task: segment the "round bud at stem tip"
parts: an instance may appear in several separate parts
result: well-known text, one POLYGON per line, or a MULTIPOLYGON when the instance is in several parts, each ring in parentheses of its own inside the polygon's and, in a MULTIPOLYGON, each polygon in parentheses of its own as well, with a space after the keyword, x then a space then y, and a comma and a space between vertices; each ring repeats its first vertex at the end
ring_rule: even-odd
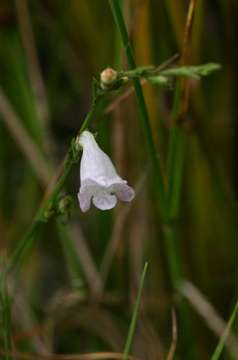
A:
POLYGON ((100 77, 101 84, 102 88, 109 87, 117 80, 118 72, 111 68, 107 68, 101 72, 100 77))

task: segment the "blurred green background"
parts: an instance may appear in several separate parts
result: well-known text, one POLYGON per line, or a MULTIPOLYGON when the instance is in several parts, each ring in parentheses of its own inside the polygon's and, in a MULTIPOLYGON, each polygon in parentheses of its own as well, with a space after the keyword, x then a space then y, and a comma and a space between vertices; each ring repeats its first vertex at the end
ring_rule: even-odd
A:
MULTIPOLYGON (((143 304, 133 342, 132 353, 140 359, 166 359, 172 339, 171 310, 182 295, 170 290, 161 225, 156 206, 155 185, 138 116, 134 94, 117 103, 115 94, 109 98, 93 123, 92 129, 97 131, 97 140, 105 151, 111 155, 118 171, 138 191, 135 199, 130 205, 120 204, 112 211, 103 212, 94 208, 85 214, 81 214, 77 201, 79 182, 79 167, 75 166, 64 191, 73 197, 73 208, 69 217, 62 217, 57 223, 53 220, 41 228, 37 236, 37 242, 23 264, 20 274, 14 273, 9 281, 9 292, 13 299, 12 310, 12 342, 19 351, 63 353, 122 352, 141 273, 145 260, 150 262, 143 294, 143 304), (70 238, 71 249, 66 243, 66 238, 70 238), (113 102, 113 108, 106 107, 113 102)), ((92 95, 92 78, 109 65, 118 70, 127 68, 126 59, 107 0, 34 0, 1 0, 0 8, 0 253, 11 252, 29 227, 47 186, 63 158, 72 138, 77 133, 89 108, 92 95)), ((216 62, 222 64, 222 70, 202 80, 190 80, 190 99, 187 117, 186 140, 181 204, 178 217, 174 220, 182 262, 184 278, 194 284, 214 307, 221 318, 228 319, 238 295, 238 217, 237 196, 238 187, 237 146, 237 72, 238 50, 237 46, 238 2, 234 0, 198 0, 189 47, 189 64, 216 62)), ((137 65, 159 65, 181 50, 189 0, 125 0, 121 3, 134 50, 137 65)), ((144 91, 154 137, 163 169, 166 165, 173 93, 175 88, 161 88, 145 85, 144 91)), ((194 346, 198 359, 209 359, 217 343, 220 329, 211 312, 201 309, 201 299, 188 287, 186 294, 192 322, 194 346)), ((187 348, 177 351, 175 358, 191 359, 187 348)), ((178 347, 183 336, 178 325, 178 347)), ((229 351, 223 357, 232 358, 229 351)))

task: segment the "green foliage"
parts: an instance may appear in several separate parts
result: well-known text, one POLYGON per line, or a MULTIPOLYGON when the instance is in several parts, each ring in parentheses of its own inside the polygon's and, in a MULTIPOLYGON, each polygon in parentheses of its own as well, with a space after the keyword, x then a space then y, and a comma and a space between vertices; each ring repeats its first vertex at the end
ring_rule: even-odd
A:
MULTIPOLYGON (((192 302, 193 310, 178 293, 182 278, 189 278, 211 301, 225 318, 238 293, 237 280, 237 187, 236 142, 237 52, 234 46, 235 18, 229 16, 237 5, 223 2, 197 2, 188 45, 188 56, 181 61, 175 53, 183 54, 184 30, 188 7, 188 1, 137 1, 97 0, 93 1, 63 0, 49 2, 17 0, 13 2, 3 0, 0 9, 0 88, 0 231, 1 253, 7 251, 9 260, 0 273, 1 328, 0 339, 1 358, 8 359, 14 341, 14 351, 31 351, 35 353, 91 353, 90 358, 129 358, 129 353, 142 360, 165 359, 170 347, 175 359, 209 359, 214 345, 213 331, 208 330, 211 313, 200 314, 199 304, 192 302), (129 204, 120 204, 115 210, 103 213, 93 208, 86 215, 80 212, 77 200, 81 151, 77 136, 87 128, 97 132, 97 140, 113 159, 118 172, 137 190, 135 200, 129 204), (108 86, 101 86, 100 73, 107 67, 116 68, 118 77, 108 86), (128 321, 128 310, 136 288, 139 289, 133 309, 132 319, 128 321), (171 307, 175 309, 177 321, 173 326, 172 346, 170 320, 171 307), (147 265, 142 270, 145 257, 150 264, 142 301, 141 296, 147 265), (228 65, 218 73, 221 67, 218 63, 200 64, 209 60, 228 65)), ((227 334, 236 320, 237 304, 212 358, 219 359, 225 346, 229 357, 235 356, 227 340, 227 334)))

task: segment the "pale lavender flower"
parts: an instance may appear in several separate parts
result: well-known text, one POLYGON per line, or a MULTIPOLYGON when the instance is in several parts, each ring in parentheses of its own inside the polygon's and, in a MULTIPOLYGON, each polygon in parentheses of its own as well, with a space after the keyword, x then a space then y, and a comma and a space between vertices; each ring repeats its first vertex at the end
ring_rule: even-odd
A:
POLYGON ((91 204, 91 200, 96 207, 102 210, 112 209, 116 204, 118 199, 122 201, 129 202, 134 198, 135 194, 134 190, 129 186, 127 185, 127 181, 123 180, 117 173, 115 168, 110 159, 100 148, 96 142, 94 136, 88 131, 84 131, 79 138, 79 144, 82 146, 83 150, 80 167, 80 176, 81 184, 78 196, 81 210, 85 212, 89 210, 91 204))

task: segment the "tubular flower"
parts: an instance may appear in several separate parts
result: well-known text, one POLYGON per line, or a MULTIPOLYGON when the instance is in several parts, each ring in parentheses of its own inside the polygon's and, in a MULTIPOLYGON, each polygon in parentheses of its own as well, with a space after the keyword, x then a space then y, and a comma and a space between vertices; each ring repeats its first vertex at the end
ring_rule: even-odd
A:
POLYGON ((115 168, 107 154, 102 151, 95 140, 94 136, 88 131, 84 131, 79 138, 79 144, 82 146, 83 150, 80 167, 80 178, 81 184, 78 196, 81 210, 85 212, 89 210, 91 203, 91 199, 96 208, 103 210, 112 209, 116 204, 118 199, 122 201, 129 202, 134 198, 135 194, 134 190, 129 186, 127 185, 127 181, 123 180, 117 173, 115 168))

